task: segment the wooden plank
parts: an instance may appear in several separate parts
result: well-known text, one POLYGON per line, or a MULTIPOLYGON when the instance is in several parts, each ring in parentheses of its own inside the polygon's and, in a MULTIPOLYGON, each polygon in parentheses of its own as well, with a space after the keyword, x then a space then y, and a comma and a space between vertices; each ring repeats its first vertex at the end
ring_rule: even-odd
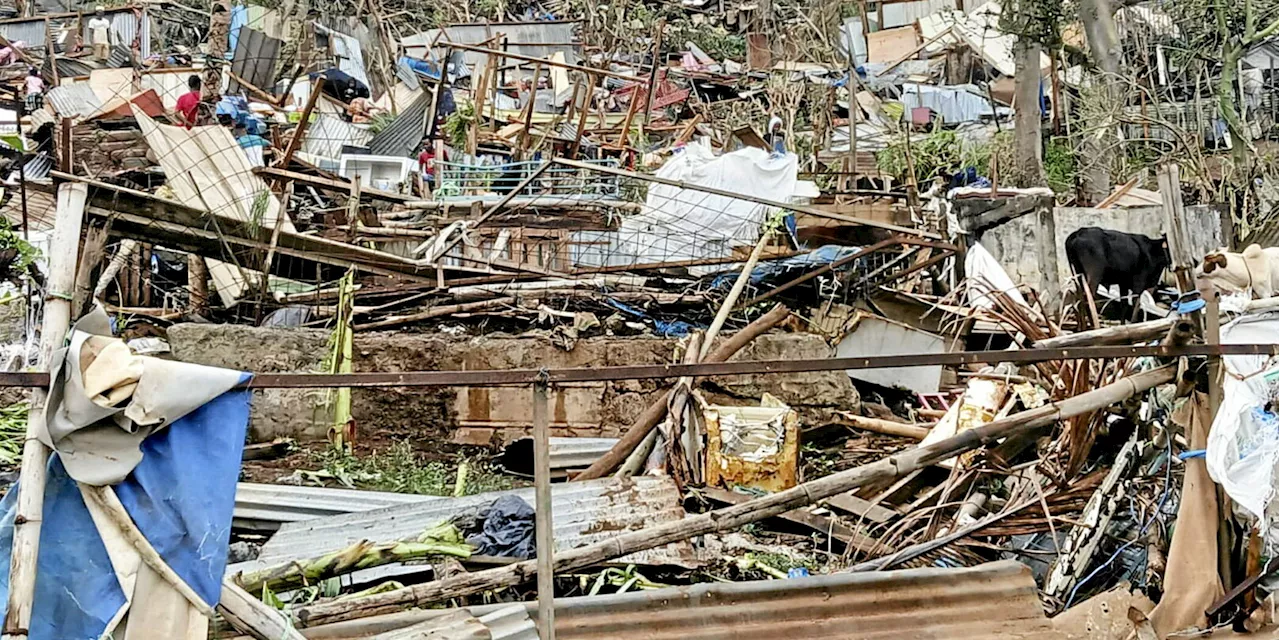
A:
POLYGON ((913 25, 889 29, 866 34, 868 62, 881 63, 887 63, 916 53, 919 40, 913 25))
MULTIPOLYGON (((291 180, 326 190, 339 191, 345 194, 350 194, 352 187, 351 180, 336 180, 275 167, 260 167, 253 169, 255 173, 266 178, 273 178, 291 180)), ((411 195, 401 194, 361 186, 360 191, 361 196, 392 202, 401 203, 419 201, 420 199, 411 195)))

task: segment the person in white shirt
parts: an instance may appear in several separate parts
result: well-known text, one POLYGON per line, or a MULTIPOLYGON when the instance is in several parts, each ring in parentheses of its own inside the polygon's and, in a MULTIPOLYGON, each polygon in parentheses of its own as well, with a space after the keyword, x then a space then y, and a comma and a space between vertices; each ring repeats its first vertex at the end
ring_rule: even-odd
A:
POLYGON ((94 57, 101 61, 108 60, 110 52, 110 37, 109 30, 112 23, 104 16, 104 6, 96 6, 96 16, 90 20, 88 24, 94 57))

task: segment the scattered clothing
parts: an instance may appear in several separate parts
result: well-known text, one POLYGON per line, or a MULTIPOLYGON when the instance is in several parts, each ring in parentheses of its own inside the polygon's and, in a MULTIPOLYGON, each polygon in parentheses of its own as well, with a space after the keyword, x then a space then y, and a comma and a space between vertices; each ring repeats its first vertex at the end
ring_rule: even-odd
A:
POLYGON ((474 555, 481 555, 523 559, 536 558, 536 545, 534 537, 535 523, 535 511, 525 500, 517 496, 507 495, 499 498, 481 512, 480 517, 483 522, 478 533, 473 534, 467 538, 467 543, 475 547, 474 555))
POLYGON ((25 41, 18 40, 10 42, 10 46, 0 48, 0 65, 8 65, 19 61, 21 52, 26 46, 25 41))

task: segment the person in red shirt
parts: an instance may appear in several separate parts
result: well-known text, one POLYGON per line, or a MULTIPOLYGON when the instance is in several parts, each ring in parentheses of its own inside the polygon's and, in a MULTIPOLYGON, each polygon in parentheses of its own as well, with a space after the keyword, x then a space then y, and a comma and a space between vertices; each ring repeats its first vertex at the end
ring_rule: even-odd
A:
POLYGON ((196 123, 201 96, 201 81, 198 75, 191 75, 188 80, 188 84, 190 91, 180 96, 177 102, 177 115, 186 128, 191 129, 196 123))

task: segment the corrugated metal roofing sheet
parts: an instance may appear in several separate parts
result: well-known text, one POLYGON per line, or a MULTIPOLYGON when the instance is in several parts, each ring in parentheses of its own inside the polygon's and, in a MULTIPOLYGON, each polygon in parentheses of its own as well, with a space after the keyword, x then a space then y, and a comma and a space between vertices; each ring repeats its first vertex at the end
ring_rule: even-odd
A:
MULTIPOLYGON (((29 188, 26 195, 28 220, 32 231, 49 231, 53 229, 56 216, 56 196, 43 191, 29 188)), ((22 222, 22 198, 18 189, 5 188, 7 201, 0 208, 0 212, 16 229, 22 222)))
POLYGON ((234 516, 237 525, 252 528, 272 528, 281 523, 345 514, 357 510, 367 510, 430 500, 443 499, 424 495, 298 486, 246 483, 237 483, 234 516))
MULTIPOLYGON (((258 30, 245 27, 240 30, 231 66, 232 72, 249 83, 261 89, 270 90, 273 84, 275 67, 280 49, 283 45, 283 41, 269 36, 258 30)), ((240 83, 232 77, 229 86, 229 91, 235 93, 240 91, 240 83)))
POLYGON ((98 111, 103 104, 88 82, 69 83, 49 90, 46 94, 45 99, 53 108, 58 115, 64 117, 82 117, 90 115, 98 111))
POLYGON ((409 157, 425 135, 425 126, 424 117, 433 97, 431 92, 425 91, 409 105, 401 110, 397 117, 369 141, 369 152, 374 155, 409 157))
POLYGON ((923 638, 1058 638, 1043 613, 1030 569, 1011 560, 962 569, 931 568, 860 574, 844 573, 804 578, 738 583, 717 583, 594 597, 557 598, 555 602, 555 631, 559 640, 587 640, 628 637, 641 633, 645 640, 728 639, 741 640, 777 640, 781 638, 821 638, 829 640, 923 638))
MULTIPOLYGON (((438 42, 442 47, 449 42, 475 45, 485 42, 500 33, 505 34, 508 45, 505 50, 510 52, 533 57, 548 57, 557 52, 563 52, 568 63, 577 63, 580 59, 581 46, 573 42, 576 23, 571 21, 533 21, 484 24, 459 24, 446 27, 438 42)), ((436 39, 439 29, 434 29, 402 38, 401 43, 411 57, 428 58, 427 47, 436 39)), ((477 52, 464 52, 464 58, 467 64, 472 67, 474 76, 479 78, 488 54, 477 52)))
MULTIPOLYGON (((283 525, 263 547, 257 560, 229 567, 228 574, 309 557, 348 546, 361 540, 392 541, 415 535, 431 526, 465 513, 477 512, 502 495, 517 495, 533 506, 533 488, 488 493, 458 498, 426 498, 419 502, 283 525)), ((588 544, 649 525, 681 519, 685 515, 675 483, 668 477, 639 477, 628 480, 604 479, 553 485, 552 494, 557 548, 566 549, 588 544)), ((697 562, 692 548, 687 541, 632 555, 618 561, 686 565, 697 562)))
POLYGON ((28 47, 43 47, 46 37, 46 28, 47 22, 43 17, 37 19, 0 23, 0 34, 7 40, 11 42, 18 40, 26 42, 28 47))
POLYGON ((305 153, 336 160, 341 156, 343 145, 366 146, 375 136, 367 128, 347 122, 339 118, 327 115, 319 115, 308 127, 302 148, 305 153))

